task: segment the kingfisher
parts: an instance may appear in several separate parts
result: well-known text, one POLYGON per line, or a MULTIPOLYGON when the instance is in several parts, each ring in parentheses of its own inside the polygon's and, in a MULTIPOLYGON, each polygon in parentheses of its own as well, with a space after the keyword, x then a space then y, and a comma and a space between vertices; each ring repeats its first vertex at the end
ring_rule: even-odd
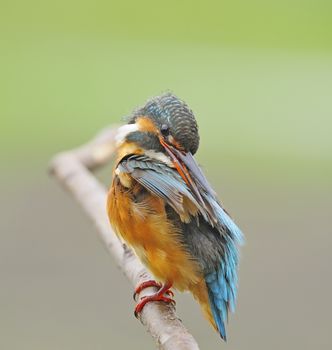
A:
POLYGON ((194 114, 187 104, 170 92, 150 99, 143 107, 135 110, 127 120, 127 124, 120 127, 117 136, 117 153, 112 182, 107 199, 107 209, 110 222, 116 233, 133 249, 136 254, 152 273, 156 280, 144 282, 135 289, 136 294, 148 286, 155 286, 159 289, 155 294, 142 298, 135 307, 136 316, 142 311, 146 303, 153 301, 174 302, 172 287, 180 291, 190 291, 201 306, 203 313, 222 338, 226 342, 226 324, 229 312, 234 312, 236 302, 238 281, 239 248, 243 241, 242 232, 221 204, 194 157, 199 145, 198 127, 194 114))

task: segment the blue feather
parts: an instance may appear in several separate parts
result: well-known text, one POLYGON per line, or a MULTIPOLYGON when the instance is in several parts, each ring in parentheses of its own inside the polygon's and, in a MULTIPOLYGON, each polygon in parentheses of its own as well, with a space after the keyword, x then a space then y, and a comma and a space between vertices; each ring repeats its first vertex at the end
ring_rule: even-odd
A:
POLYGON ((229 216, 221 207, 217 201, 213 200, 209 203, 211 203, 217 215, 218 219, 218 221, 224 225, 228 230, 234 242, 241 245, 244 241, 242 232, 234 222, 229 216))
POLYGON ((210 202, 213 207, 217 217, 220 228, 219 230, 225 241, 224 253, 219 264, 215 270, 205 275, 205 281, 207 286, 211 310, 217 327, 221 337, 226 341, 226 333, 225 324, 227 321, 229 311, 234 312, 236 303, 238 276, 237 275, 239 257, 238 246, 243 243, 243 236, 241 231, 228 215, 220 206, 216 201, 213 200, 210 202))

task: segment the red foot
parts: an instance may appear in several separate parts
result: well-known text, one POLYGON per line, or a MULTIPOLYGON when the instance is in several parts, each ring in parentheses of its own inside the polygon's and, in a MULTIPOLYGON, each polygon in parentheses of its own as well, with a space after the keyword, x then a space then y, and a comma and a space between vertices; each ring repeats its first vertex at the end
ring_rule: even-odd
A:
POLYGON ((163 286, 161 286, 161 284, 154 281, 148 281, 143 283, 136 288, 134 296, 135 295, 136 295, 145 288, 152 286, 155 286, 160 288, 158 292, 152 295, 147 296, 142 298, 140 302, 136 305, 134 313, 136 318, 138 317, 138 316, 142 311, 144 307, 148 302, 155 301, 162 301, 167 303, 171 303, 175 305, 175 301, 171 298, 175 295, 174 294, 170 289, 172 285, 171 283, 167 283, 163 286), (171 297, 166 297, 164 294, 171 296, 171 297))
MULTIPOLYGON (((157 287, 159 290, 162 286, 162 284, 153 280, 149 280, 142 283, 135 288, 135 291, 133 295, 133 298, 136 302, 136 298, 141 291, 146 288, 151 287, 157 287)), ((165 290, 164 294, 166 294, 169 296, 173 297, 174 295, 174 294, 170 289, 166 289, 168 290, 165 290)), ((171 288, 171 287, 172 286, 168 287, 171 288)))
POLYGON ((144 289, 150 287, 157 287, 159 290, 162 286, 162 284, 153 280, 149 280, 142 283, 135 288, 135 291, 133 295, 134 300, 136 301, 136 298, 139 293, 144 289))

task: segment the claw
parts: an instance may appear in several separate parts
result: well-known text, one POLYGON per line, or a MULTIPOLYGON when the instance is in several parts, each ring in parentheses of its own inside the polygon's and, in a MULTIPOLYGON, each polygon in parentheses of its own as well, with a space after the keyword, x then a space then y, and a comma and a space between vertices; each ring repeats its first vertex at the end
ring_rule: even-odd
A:
POLYGON ((134 296, 135 296, 146 287, 155 286, 160 288, 158 292, 154 294, 141 298, 140 302, 136 305, 134 313, 134 314, 137 319, 139 315, 142 311, 144 307, 148 302, 155 301, 162 301, 166 303, 170 303, 174 305, 176 304, 175 300, 171 298, 175 295, 174 294, 170 289, 172 285, 171 283, 167 283, 163 286, 154 281, 148 281, 141 284, 141 285, 136 288, 134 296), (167 295, 169 296, 165 296, 165 294, 167 295))
MULTIPOLYGON (((167 290, 163 293, 171 297, 174 297, 174 292, 173 291, 169 289, 170 290, 167 290)), ((175 302, 174 299, 173 301, 175 302)))
POLYGON ((162 296, 164 295, 157 296, 158 293, 155 294, 150 296, 143 297, 140 302, 136 305, 134 312, 135 317, 138 318, 139 315, 142 311, 144 307, 148 302, 155 301, 162 301, 169 304, 170 303, 174 305, 176 305, 176 303, 174 299, 168 297, 162 296))
POLYGON ((159 290, 162 286, 162 284, 153 280, 148 280, 138 285, 135 289, 135 291, 133 295, 133 298, 136 302, 136 298, 139 293, 144 289, 150 287, 157 287, 159 290))

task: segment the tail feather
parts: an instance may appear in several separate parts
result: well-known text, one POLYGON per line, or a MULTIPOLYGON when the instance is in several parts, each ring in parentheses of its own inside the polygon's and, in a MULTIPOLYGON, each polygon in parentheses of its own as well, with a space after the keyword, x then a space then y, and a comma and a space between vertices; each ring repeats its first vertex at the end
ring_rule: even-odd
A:
POLYGON ((204 275, 204 279, 198 284, 191 289, 192 293, 199 302, 206 316, 214 327, 219 333, 222 339, 226 341, 226 324, 229 312, 234 312, 236 304, 238 278, 237 274, 238 270, 239 256, 239 246, 243 244, 243 235, 241 231, 231 218, 215 199, 209 197, 205 193, 205 197, 209 202, 210 206, 213 208, 215 216, 217 220, 213 227, 218 230, 220 235, 220 239, 222 243, 222 250, 215 262, 214 268, 210 267, 204 275))
POLYGON ((198 301, 206 318, 207 318, 213 327, 220 333, 219 329, 220 329, 216 321, 217 317, 218 316, 213 314, 213 308, 211 308, 211 306, 209 294, 208 290, 207 285, 204 279, 203 279, 198 283, 196 284, 191 286, 191 291, 196 300, 198 301))
POLYGON ((226 341, 226 331, 225 324, 228 318, 228 311, 229 289, 225 280, 221 284, 217 272, 208 274, 205 278, 206 284, 208 292, 210 306, 214 321, 215 321, 216 327, 222 339, 226 341))
MULTIPOLYGON (((194 296, 199 302, 205 315, 224 341, 227 341, 226 332, 226 327, 225 325, 228 320, 228 315, 229 311, 234 312, 236 302, 237 286, 237 274, 235 269, 235 271, 222 260, 219 269, 208 274, 204 278, 200 283, 194 285, 190 288, 194 296)), ((237 268, 237 265, 233 267, 237 268)))
POLYGON ((228 319, 228 312, 234 312, 236 303, 238 278, 237 275, 239 255, 237 247, 243 243, 243 237, 241 231, 221 207, 218 212, 220 222, 226 227, 226 231, 223 236, 225 240, 224 253, 218 267, 213 271, 205 275, 205 280, 207 288, 211 310, 214 320, 221 337, 226 341, 226 333, 225 324, 228 319))

